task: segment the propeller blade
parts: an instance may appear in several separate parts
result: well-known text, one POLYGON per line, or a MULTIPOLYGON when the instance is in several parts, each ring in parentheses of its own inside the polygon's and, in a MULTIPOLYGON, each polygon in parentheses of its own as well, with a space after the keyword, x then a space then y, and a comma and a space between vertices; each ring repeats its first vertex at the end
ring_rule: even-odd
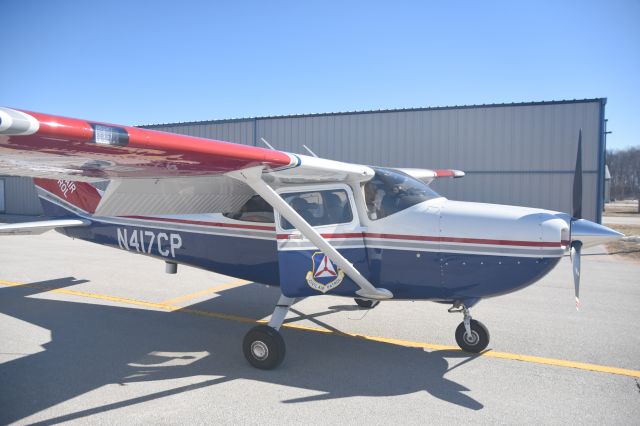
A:
POLYGON ((582 242, 576 241, 571 243, 571 255, 574 283, 575 292, 576 310, 579 310, 580 306, 579 294, 580 278, 581 258, 581 254, 582 242))
POLYGON ((573 191, 573 218, 578 219, 582 218, 582 151, 581 147, 582 141, 582 130, 580 129, 579 133, 578 146, 575 170, 574 172, 573 191))

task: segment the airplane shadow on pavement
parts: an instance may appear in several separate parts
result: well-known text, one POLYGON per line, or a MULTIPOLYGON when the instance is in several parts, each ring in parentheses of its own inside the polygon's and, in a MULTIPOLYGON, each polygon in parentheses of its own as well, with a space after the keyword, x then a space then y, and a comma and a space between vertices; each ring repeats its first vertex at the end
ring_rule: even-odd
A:
MULTIPOLYGON (((0 288, 0 312, 51 331, 51 341, 45 344, 43 351, 0 364, 0 424, 9 424, 106 385, 205 376, 222 376, 217 378, 114 403, 82 410, 47 420, 41 424, 54 424, 223 383, 240 378, 314 391, 319 394, 281 401, 287 404, 361 396, 378 397, 402 395, 425 391, 437 398, 473 410, 481 410, 483 405, 466 394, 467 388, 444 377, 449 369, 447 358, 466 356, 458 352, 439 351, 433 352, 348 337, 281 329, 289 351, 282 366, 272 371, 262 371, 249 366, 241 352, 241 341, 251 325, 232 321, 188 315, 179 311, 168 313, 133 307, 110 306, 71 301, 49 300, 32 296, 56 288, 63 288, 84 282, 69 277, 21 286, 0 288), (209 353, 202 358, 190 360, 190 355, 166 358, 166 353, 209 353)), ((223 295, 188 307, 260 318, 270 315, 278 295, 278 289, 252 285, 226 290, 223 295)), ((229 404, 223 399, 211 399, 210 404, 229 404)))

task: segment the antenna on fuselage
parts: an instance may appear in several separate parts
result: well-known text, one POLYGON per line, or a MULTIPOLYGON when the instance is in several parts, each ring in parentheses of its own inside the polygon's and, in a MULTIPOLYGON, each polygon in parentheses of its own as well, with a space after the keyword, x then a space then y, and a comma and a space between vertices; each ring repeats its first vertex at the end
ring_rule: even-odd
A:
POLYGON ((302 146, 314 157, 318 158, 318 155, 313 152, 310 148, 303 144, 302 146))
POLYGON ((260 137, 260 139, 268 148, 272 150, 276 150, 267 140, 262 137, 260 137))

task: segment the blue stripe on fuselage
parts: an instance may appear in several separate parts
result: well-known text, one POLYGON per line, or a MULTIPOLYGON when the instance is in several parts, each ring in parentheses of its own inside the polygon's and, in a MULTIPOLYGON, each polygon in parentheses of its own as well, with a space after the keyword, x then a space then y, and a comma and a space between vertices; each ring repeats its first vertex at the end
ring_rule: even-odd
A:
POLYGON ((556 266, 561 257, 552 257, 540 258, 453 253, 421 252, 403 250, 369 249, 368 253, 372 274, 372 281, 378 281, 380 287, 386 288, 393 292, 395 298, 405 299, 424 298, 443 300, 470 299, 491 297, 519 290, 539 280, 556 266))
MULTIPOLYGON (((367 249, 369 275, 359 260, 362 256, 362 249, 345 249, 339 250, 345 257, 353 262, 355 267, 376 286, 390 290, 396 299, 464 300, 490 297, 515 291, 531 284, 543 277, 559 262, 560 258, 538 258, 431 252, 391 249, 375 249, 367 249)), ((280 253, 281 262, 287 263, 287 273, 288 279, 286 295, 290 297, 303 297, 322 294, 309 286, 306 280, 307 273, 313 269, 310 258, 315 251, 289 251, 280 253)), ((353 296, 358 287, 346 276, 342 283, 327 294, 353 296)))
POLYGON ((171 261, 196 267, 222 274, 269 285, 279 285, 279 275, 276 240, 269 240, 231 237, 157 228, 94 222, 91 226, 83 228, 67 228, 62 230, 68 236, 151 256, 166 261, 171 261))

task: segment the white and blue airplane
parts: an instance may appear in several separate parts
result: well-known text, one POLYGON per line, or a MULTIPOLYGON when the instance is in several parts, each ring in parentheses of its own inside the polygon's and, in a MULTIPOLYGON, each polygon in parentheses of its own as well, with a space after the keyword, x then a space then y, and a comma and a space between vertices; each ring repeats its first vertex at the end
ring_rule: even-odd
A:
POLYGON ((34 177, 47 220, 0 226, 0 235, 37 234, 54 229, 67 236, 154 257, 166 262, 167 272, 175 273, 178 263, 281 288, 281 296, 268 324, 254 327, 244 336, 243 351, 250 365, 269 370, 281 364, 286 348, 279 331, 290 306, 299 298, 328 294, 353 298, 361 308, 372 308, 384 300, 427 300, 451 305, 450 311, 464 314, 454 336, 461 349, 474 353, 483 351, 489 343, 489 332, 483 324, 471 318, 470 309, 482 299, 510 293, 535 283, 553 269, 568 250, 572 256, 576 304, 578 308, 581 249, 623 237, 613 230, 581 218, 582 190, 581 135, 578 144, 573 196, 574 214, 530 208, 446 200, 428 187, 433 179, 465 176, 461 171, 373 167, 194 137, 62 117, 0 107, 0 174, 34 177))

